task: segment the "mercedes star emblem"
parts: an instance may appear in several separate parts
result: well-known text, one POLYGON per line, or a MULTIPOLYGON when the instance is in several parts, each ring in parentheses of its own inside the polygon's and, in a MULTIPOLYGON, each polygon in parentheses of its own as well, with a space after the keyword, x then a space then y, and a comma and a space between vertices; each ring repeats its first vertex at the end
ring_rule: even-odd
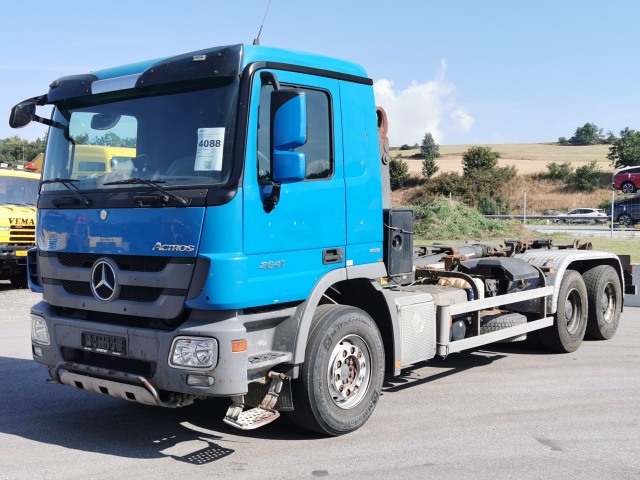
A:
POLYGON ((91 290, 95 298, 99 301, 105 303, 109 302, 115 299, 119 292, 119 286, 117 281, 115 268, 108 259, 101 258, 96 261, 93 266, 91 272, 91 290))

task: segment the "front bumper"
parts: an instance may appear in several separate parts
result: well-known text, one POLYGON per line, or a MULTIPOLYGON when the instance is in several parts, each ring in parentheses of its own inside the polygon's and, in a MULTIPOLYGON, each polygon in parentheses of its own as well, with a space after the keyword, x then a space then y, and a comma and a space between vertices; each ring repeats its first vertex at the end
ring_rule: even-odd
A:
POLYGON ((247 352, 231 352, 232 340, 247 338, 246 330, 233 311, 215 312, 193 312, 191 318, 178 328, 172 331, 108 324, 64 317, 57 314, 55 309, 44 301, 32 306, 32 313, 44 318, 49 331, 50 344, 46 346, 33 343, 33 360, 49 367, 51 380, 87 390, 148 404, 173 407, 187 404, 194 398, 242 395, 247 394, 247 352), (216 360, 210 368, 177 368, 170 365, 169 358, 173 339, 179 336, 214 338, 217 346, 216 360), (107 337, 123 338, 126 342, 125 355, 117 355, 86 348, 82 342, 82 333, 89 333, 107 337), (208 377, 211 385, 195 386, 187 383, 190 376, 208 377))

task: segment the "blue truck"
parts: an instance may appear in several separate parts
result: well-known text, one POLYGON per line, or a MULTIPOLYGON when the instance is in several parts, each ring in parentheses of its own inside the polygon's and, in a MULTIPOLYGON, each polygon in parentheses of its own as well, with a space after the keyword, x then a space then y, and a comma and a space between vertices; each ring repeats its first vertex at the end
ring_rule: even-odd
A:
POLYGON ((17 129, 35 121, 49 126, 38 204, 37 246, 28 253, 29 287, 43 297, 31 310, 33 359, 49 368, 50 382, 150 405, 179 407, 217 396, 231 400, 223 421, 244 430, 270 423, 283 412, 299 427, 329 435, 346 434, 364 425, 381 396, 384 376, 396 376, 414 364, 495 342, 516 341, 535 334, 543 347, 562 353, 576 350, 584 338, 610 339, 617 329, 625 291, 632 291, 627 258, 591 250, 588 243, 559 248, 550 241, 505 241, 504 245, 479 242, 414 247, 412 210, 392 208, 389 183, 386 113, 375 106, 372 81, 360 65, 336 59, 256 45, 229 45, 62 78, 52 82, 47 93, 21 102, 11 110, 10 125, 17 129), (76 148, 88 144, 135 149, 128 157, 113 157, 108 168, 77 178, 76 148), (51 117, 38 116, 38 106, 53 105, 51 117))

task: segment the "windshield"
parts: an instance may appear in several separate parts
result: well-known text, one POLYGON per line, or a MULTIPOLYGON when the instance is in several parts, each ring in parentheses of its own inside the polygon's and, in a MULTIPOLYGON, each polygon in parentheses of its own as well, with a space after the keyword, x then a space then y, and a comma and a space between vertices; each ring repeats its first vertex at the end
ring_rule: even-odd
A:
MULTIPOLYGON (((139 188, 152 182, 162 183, 164 188, 221 185, 227 181, 231 171, 238 85, 238 78, 221 79, 214 87, 184 90, 168 85, 112 92, 67 100, 57 103, 53 119, 68 128, 50 128, 43 171, 43 182, 59 179, 73 180, 73 190, 97 190, 130 188, 132 184, 139 188), (132 179, 141 179, 149 182, 126 182, 132 179)), ((62 182, 43 183, 42 191, 67 190, 62 182)))
POLYGON ((21 205, 34 206, 37 205, 39 178, 22 178, 14 176, 0 176, 0 205, 21 205))

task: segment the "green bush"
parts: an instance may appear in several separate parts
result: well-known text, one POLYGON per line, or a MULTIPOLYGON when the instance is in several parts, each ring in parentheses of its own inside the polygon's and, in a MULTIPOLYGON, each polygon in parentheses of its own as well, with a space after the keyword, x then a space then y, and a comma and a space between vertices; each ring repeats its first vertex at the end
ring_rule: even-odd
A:
POLYGON ((390 184, 391 190, 395 190, 399 189, 403 187, 406 181, 408 181, 410 177, 408 165, 402 160, 400 154, 391 159, 389 164, 390 174, 390 184))
POLYGON ((546 165, 547 169, 547 173, 542 175, 542 177, 552 181, 566 181, 573 175, 574 168, 570 162, 567 161, 562 163, 551 162, 546 165))
MULTIPOLYGON (((487 171, 481 170, 462 176, 454 172, 445 172, 431 179, 420 189, 413 194, 408 200, 414 204, 419 204, 440 196, 451 197, 475 208, 482 197, 487 197, 495 202, 497 198, 504 195, 505 191, 517 176, 517 168, 513 166, 505 167, 498 167, 487 171)), ((501 207, 506 212, 507 206, 504 201, 501 207)))
POLYGON ((463 171, 465 176, 475 171, 489 171, 497 167, 499 157, 501 153, 492 151, 491 147, 477 146, 473 146, 463 153, 462 159, 463 171))
POLYGON ((483 215, 508 215, 511 209, 511 206, 504 196, 500 195, 495 198, 495 200, 487 196, 481 197, 477 208, 479 212, 483 215))
POLYGON ((594 191, 601 186, 601 174, 600 167, 596 160, 594 160, 586 165, 577 168, 575 175, 575 184, 578 190, 589 192, 594 191))

